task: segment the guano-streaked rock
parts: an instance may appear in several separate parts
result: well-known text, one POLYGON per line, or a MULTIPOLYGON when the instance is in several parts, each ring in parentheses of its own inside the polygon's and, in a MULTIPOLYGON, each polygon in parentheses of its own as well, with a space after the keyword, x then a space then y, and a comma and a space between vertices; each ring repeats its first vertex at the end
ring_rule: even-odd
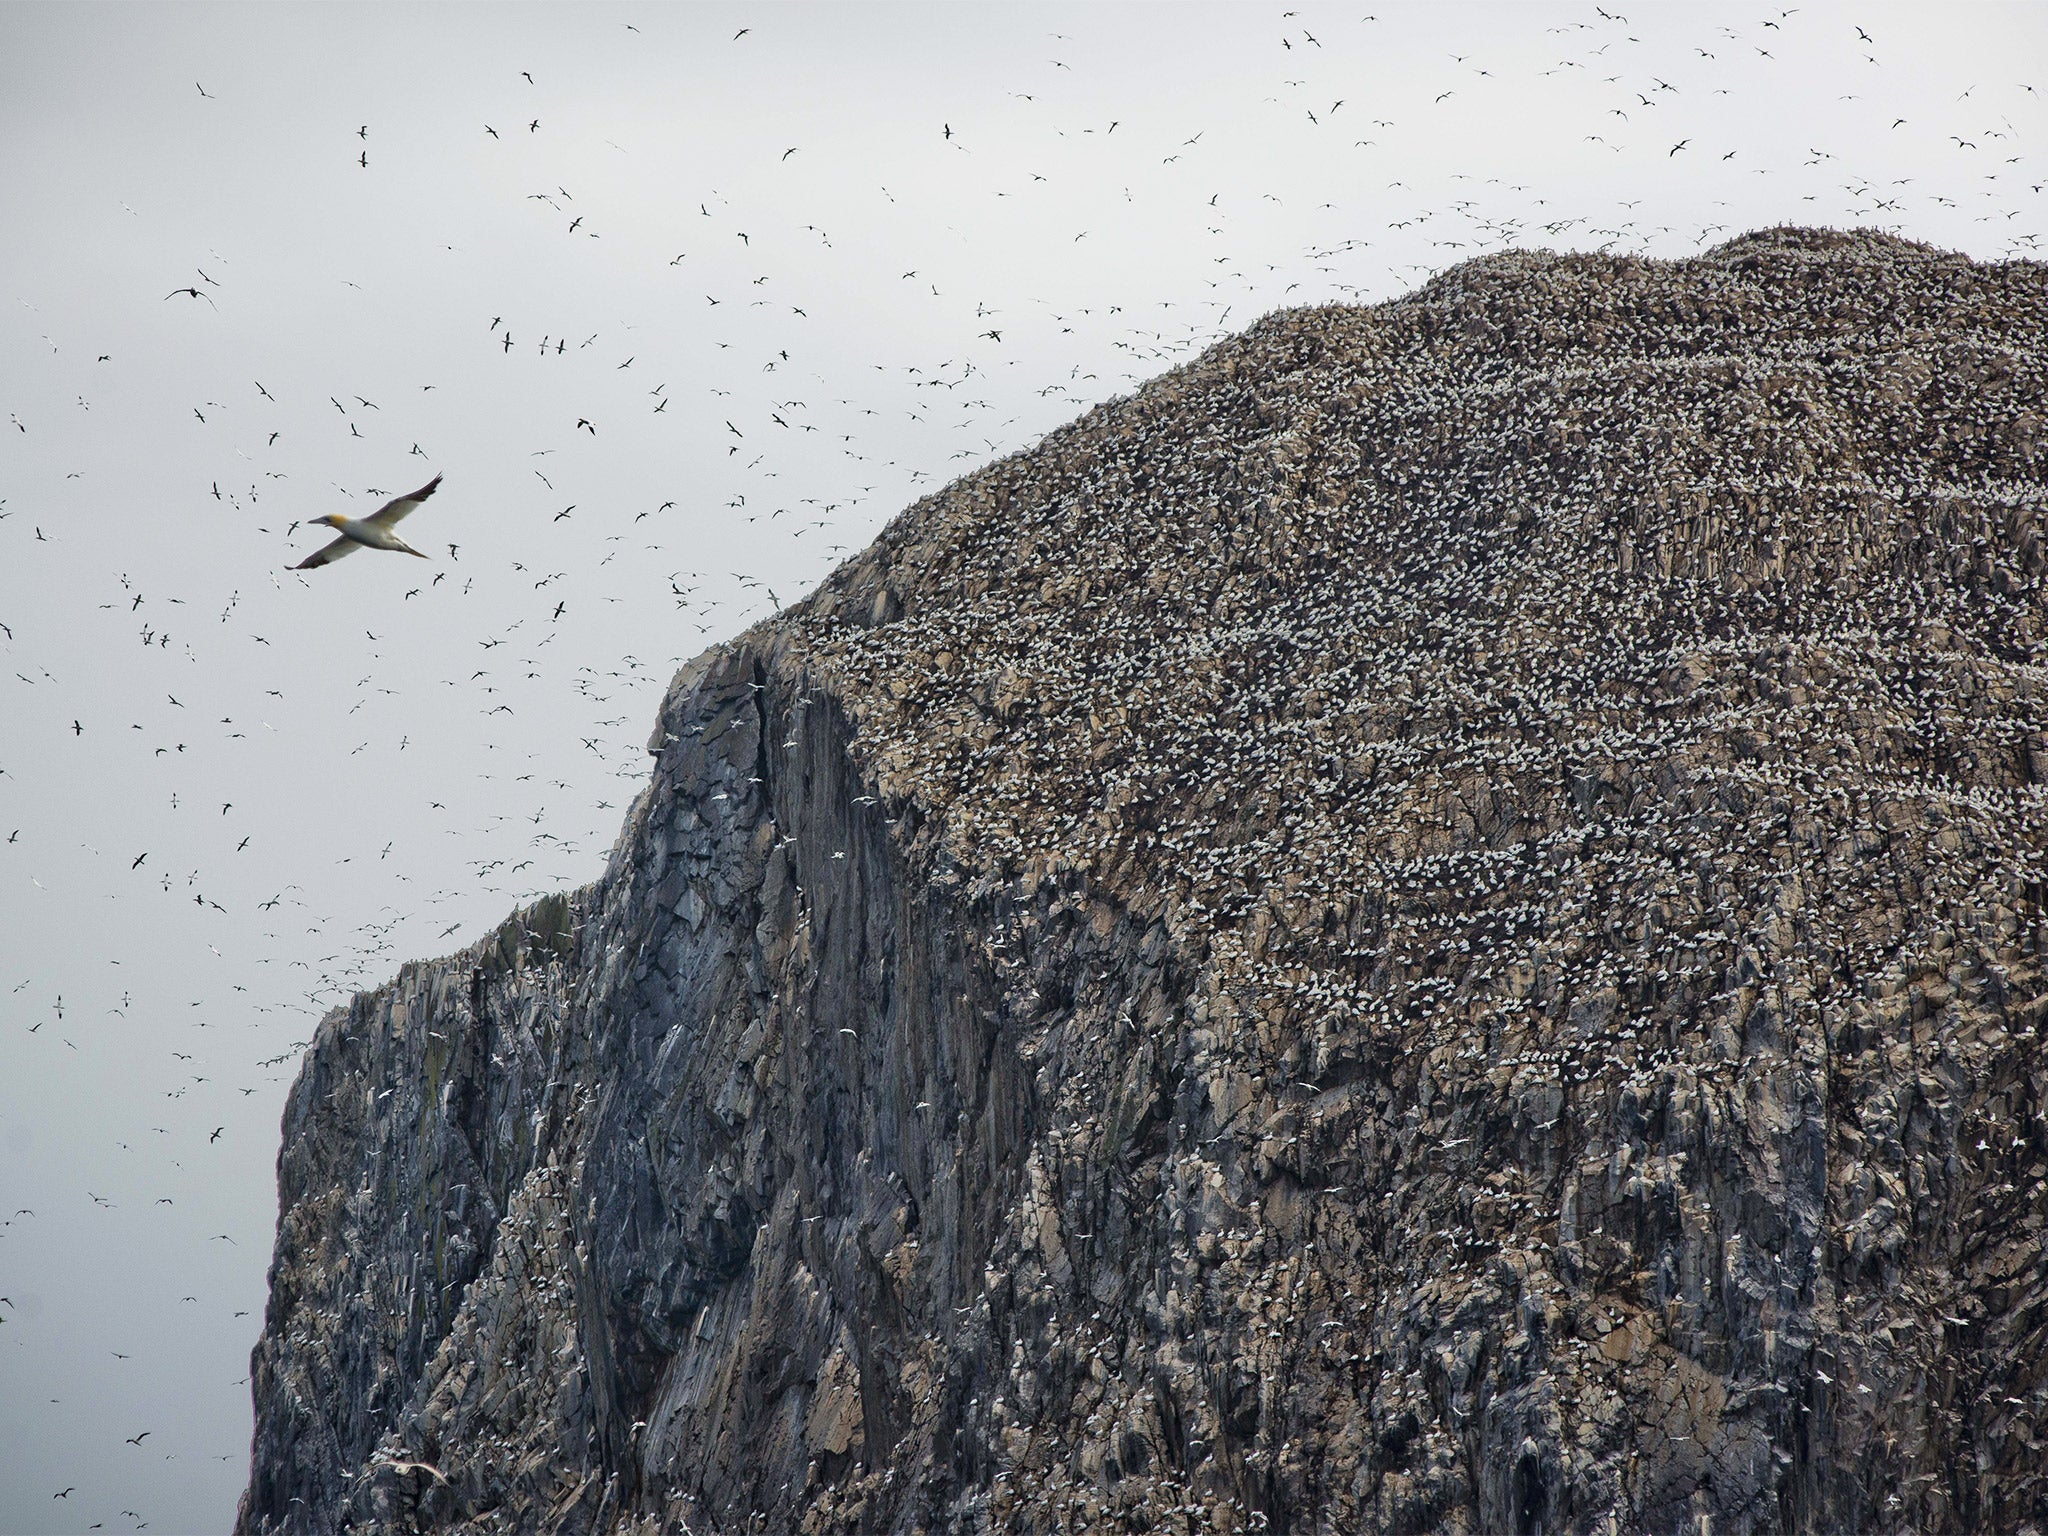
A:
POLYGON ((254 1367, 257 1433, 240 1531, 1739 1532, 2048 1528, 2048 1117, 2043 546, 2048 284, 2039 264, 1983 265, 1882 236, 1787 230, 1745 237, 1688 262, 1517 254, 1472 261, 1394 304, 1288 312, 915 506, 805 602, 683 670, 653 731, 653 772, 596 884, 517 913, 489 942, 399 976, 323 1022, 286 1114, 272 1299, 254 1367))

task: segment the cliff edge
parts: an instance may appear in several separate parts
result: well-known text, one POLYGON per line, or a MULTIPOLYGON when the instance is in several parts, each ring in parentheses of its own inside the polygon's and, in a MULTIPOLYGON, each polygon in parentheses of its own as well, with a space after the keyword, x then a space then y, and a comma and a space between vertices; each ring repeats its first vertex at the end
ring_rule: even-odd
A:
POLYGON ((256 1436, 238 1532, 1747 1532, 2048 1527, 2047 668, 2048 268, 1986 265, 1879 235, 1777 230, 1681 262, 1518 253, 1470 262, 1396 303, 1288 312, 913 507, 807 600, 681 672, 650 740, 654 769, 597 884, 521 911, 485 944, 402 973, 323 1021, 286 1110, 272 1295, 253 1366, 256 1436))

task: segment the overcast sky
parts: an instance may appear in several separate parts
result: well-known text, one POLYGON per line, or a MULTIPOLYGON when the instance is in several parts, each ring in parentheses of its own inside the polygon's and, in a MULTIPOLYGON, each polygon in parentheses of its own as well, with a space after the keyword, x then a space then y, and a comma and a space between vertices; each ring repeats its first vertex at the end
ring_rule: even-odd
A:
POLYGON ((467 945, 523 900, 592 879, 640 782, 655 703, 677 664, 796 598, 910 501, 1285 305, 1387 299, 1453 263, 1506 245, 1686 255, 1750 228, 1790 222, 1880 226, 1992 260, 2040 255, 2048 6, 1607 6, 1401 6, 165 7, 0 7, 0 768, 0 1206, 0 1530, 223 1529, 247 1474, 249 1350, 262 1322, 281 1100, 320 1014, 413 959, 467 945), (366 511, 438 474, 446 481, 401 532, 432 561, 371 552, 303 575, 285 569, 325 540, 307 518, 366 511))

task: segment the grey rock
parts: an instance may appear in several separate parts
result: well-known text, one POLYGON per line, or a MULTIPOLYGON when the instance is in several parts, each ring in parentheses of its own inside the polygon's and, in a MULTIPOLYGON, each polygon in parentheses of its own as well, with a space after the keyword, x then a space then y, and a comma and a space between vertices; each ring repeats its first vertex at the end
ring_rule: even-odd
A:
POLYGON ((1473 261, 1392 305, 1289 312, 912 508, 805 602, 682 671, 652 732, 653 771, 597 884, 518 912, 489 942, 400 976, 323 1021, 286 1112, 271 1302, 253 1365, 257 1431, 238 1530, 1631 1532, 2048 1529, 2048 1108, 2042 432, 2048 287, 2039 264, 1984 265, 1877 235, 1774 230, 1680 263, 1522 254, 1473 261))

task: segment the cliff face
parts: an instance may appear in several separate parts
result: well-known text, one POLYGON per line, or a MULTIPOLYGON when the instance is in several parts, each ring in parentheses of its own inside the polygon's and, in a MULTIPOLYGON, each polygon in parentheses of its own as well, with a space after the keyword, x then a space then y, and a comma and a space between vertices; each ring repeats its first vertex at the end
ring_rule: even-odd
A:
POLYGON ((273 1295, 254 1365, 257 1439, 239 1530, 1230 1531, 2009 1529, 2048 1518, 2048 1106, 2043 543, 2048 277, 1879 238, 1780 230, 1678 264, 1518 255, 1470 263, 1397 304, 1288 313, 915 507, 805 603, 682 672, 650 743, 656 765, 601 882, 517 914, 489 943, 402 974, 323 1023, 286 1115, 273 1295))

